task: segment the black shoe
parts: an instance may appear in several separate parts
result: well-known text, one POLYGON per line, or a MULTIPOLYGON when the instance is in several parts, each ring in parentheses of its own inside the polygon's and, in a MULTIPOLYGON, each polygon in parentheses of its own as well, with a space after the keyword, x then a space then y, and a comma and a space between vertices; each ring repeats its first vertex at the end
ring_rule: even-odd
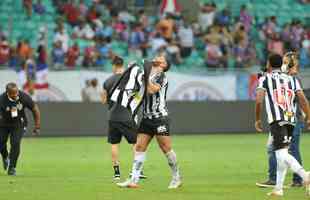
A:
POLYGON ((120 180, 120 174, 115 173, 113 177, 114 180, 120 180))
MULTIPOLYGON (((139 177, 141 179, 147 179, 147 176, 142 172, 144 171, 142 171, 139 177)), ((132 173, 130 173, 129 178, 133 177, 132 176, 132 173)))
POLYGON ((147 179, 147 177, 143 172, 143 170, 140 175, 140 179, 147 179))
POLYGON ((256 186, 263 188, 272 188, 276 185, 275 181, 269 180, 268 181, 259 183, 256 183, 256 186))
POLYGON ((303 184, 299 182, 293 182, 291 185, 291 187, 298 187, 296 188, 300 187, 303 187, 303 184))
POLYGON ((9 163, 9 159, 7 158, 3 159, 5 158, 2 159, 3 163, 3 169, 6 171, 8 169, 9 163))
POLYGON ((16 169, 14 168, 9 168, 8 171, 8 175, 11 176, 16 176, 16 169))

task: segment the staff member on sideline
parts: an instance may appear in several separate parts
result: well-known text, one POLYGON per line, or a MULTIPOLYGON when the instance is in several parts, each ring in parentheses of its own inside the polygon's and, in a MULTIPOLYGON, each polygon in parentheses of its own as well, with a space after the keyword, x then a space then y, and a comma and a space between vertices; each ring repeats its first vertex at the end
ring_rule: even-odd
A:
POLYGON ((16 169, 17 162, 20 152, 21 140, 23 136, 27 126, 27 119, 25 113, 25 107, 31 110, 33 114, 35 123, 35 127, 33 133, 34 135, 38 135, 40 130, 40 112, 38 107, 36 103, 32 100, 30 96, 23 92, 18 90, 17 84, 13 83, 8 83, 6 86, 6 91, 0 97, 0 151, 2 158, 4 170, 8 170, 8 175, 15 176, 16 174, 16 169), (10 136, 10 142, 11 148, 9 153, 7 149, 7 141, 10 136))

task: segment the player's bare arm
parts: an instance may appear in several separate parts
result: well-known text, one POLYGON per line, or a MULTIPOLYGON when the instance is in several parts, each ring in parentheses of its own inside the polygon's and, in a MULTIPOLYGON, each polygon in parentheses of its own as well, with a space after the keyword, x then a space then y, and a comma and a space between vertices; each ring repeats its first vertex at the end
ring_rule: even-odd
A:
POLYGON ((34 119, 35 123, 35 127, 33 133, 34 135, 38 135, 39 133, 39 131, 41 127, 41 116, 39 108, 37 104, 35 104, 32 110, 32 112, 34 119))
POLYGON ((148 84, 147 89, 148 94, 154 94, 160 91, 161 87, 159 84, 155 83, 150 80, 148 84))
POLYGON ((306 115, 306 123, 308 127, 309 130, 310 128, 310 108, 309 103, 302 90, 298 91, 296 92, 298 93, 296 93, 299 99, 300 106, 302 110, 306 115))
POLYGON ((256 98, 255 113, 255 127, 258 132, 262 132, 263 131, 262 128, 261 116, 262 106, 265 95, 265 90, 261 89, 258 89, 256 94, 256 98))

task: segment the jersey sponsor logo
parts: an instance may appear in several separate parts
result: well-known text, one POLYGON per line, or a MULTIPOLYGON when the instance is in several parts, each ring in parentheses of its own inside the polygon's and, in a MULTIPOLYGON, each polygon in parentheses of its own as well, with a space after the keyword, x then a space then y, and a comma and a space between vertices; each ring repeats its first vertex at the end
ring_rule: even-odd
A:
POLYGON ((157 132, 160 133, 168 132, 167 131, 167 129, 165 125, 161 125, 163 126, 159 126, 157 129, 157 132))

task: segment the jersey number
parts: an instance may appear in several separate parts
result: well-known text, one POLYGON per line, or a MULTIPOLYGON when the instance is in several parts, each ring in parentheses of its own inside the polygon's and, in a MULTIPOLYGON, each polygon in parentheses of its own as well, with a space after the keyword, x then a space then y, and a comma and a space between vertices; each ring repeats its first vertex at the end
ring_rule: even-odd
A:
POLYGON ((292 102, 293 95, 293 91, 291 90, 287 90, 283 87, 281 87, 281 89, 274 90, 273 93, 273 94, 275 101, 279 107, 280 107, 284 110, 289 110, 287 109, 292 108, 291 102, 292 102))

